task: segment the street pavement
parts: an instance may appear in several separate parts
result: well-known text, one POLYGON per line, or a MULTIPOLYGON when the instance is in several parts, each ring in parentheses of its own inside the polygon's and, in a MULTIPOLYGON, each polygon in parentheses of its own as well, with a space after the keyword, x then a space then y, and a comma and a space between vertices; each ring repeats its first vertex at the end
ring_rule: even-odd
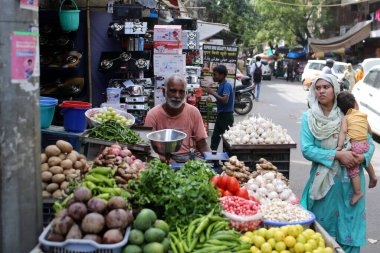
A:
MULTIPOLYGON (((297 148, 291 150, 290 177, 290 185, 297 196, 301 196, 304 187, 308 179, 311 163, 303 157, 299 146, 300 140, 300 131, 302 114, 307 108, 306 100, 308 91, 304 91, 300 82, 287 82, 282 79, 272 79, 272 81, 263 81, 261 88, 260 98, 259 102, 254 102, 254 107, 251 114, 260 114, 261 116, 271 118, 275 124, 279 124, 288 130, 288 132, 297 144, 297 148)), ((367 190, 367 238, 380 240, 380 221, 379 216, 380 212, 380 201, 378 201, 380 194, 380 184, 374 189, 367 190)), ((374 138, 379 142, 375 142, 376 149, 372 161, 372 163, 375 168, 378 180, 380 175, 380 149, 379 138, 374 138)), ((371 244, 367 241, 367 246, 362 248, 361 253, 373 253, 380 252, 380 241, 376 244, 371 244)), ((247 116, 235 116, 235 122, 242 120, 247 116)), ((368 185, 368 176, 366 182, 368 185)))

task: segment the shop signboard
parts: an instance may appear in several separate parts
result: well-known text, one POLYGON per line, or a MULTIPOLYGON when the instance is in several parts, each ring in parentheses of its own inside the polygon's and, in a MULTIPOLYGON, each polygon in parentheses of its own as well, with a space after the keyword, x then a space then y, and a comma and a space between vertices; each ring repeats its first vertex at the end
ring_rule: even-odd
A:
POLYGON ((237 57, 239 52, 238 47, 232 46, 223 46, 219 45, 203 44, 203 65, 202 74, 203 78, 201 84, 203 86, 208 86, 215 87, 216 85, 213 80, 212 77, 213 68, 220 64, 226 65, 228 71, 227 80, 229 82, 233 85, 235 84, 237 63, 237 57))
MULTIPOLYGON (((210 87, 216 89, 217 85, 213 80, 212 76, 213 70, 216 66, 221 64, 226 66, 227 70, 228 70, 227 79, 228 82, 235 86, 236 75, 237 61, 238 54, 239 52, 238 47, 232 46, 228 46, 208 44, 203 44, 203 64, 202 73, 201 86, 206 87, 210 87)), ((202 96, 202 100, 204 100, 207 104, 206 108, 209 110, 204 111, 204 107, 200 111, 207 123, 211 123, 216 121, 214 116, 216 109, 215 98, 212 96, 202 96)))

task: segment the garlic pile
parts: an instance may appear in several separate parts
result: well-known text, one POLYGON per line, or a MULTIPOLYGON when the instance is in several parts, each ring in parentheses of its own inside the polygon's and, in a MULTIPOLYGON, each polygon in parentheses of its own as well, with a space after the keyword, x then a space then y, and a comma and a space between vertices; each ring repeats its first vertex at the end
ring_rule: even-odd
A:
POLYGON ((238 144, 287 144, 294 143, 293 139, 287 134, 287 130, 278 125, 273 124, 271 120, 263 118, 259 115, 258 117, 251 117, 243 121, 239 122, 233 126, 227 131, 223 135, 224 139, 231 145, 238 144))
POLYGON ((299 205, 294 205, 290 203, 278 200, 268 202, 261 206, 262 210, 264 214, 264 219, 269 221, 280 222, 300 222, 310 220, 312 217, 309 212, 304 209, 299 205))
POLYGON ((259 175, 255 178, 251 178, 245 185, 248 190, 249 194, 252 195, 262 203, 264 203, 270 200, 278 200, 291 203, 298 200, 295 195, 285 182, 279 178, 276 178, 275 172, 270 171, 263 175, 259 175))

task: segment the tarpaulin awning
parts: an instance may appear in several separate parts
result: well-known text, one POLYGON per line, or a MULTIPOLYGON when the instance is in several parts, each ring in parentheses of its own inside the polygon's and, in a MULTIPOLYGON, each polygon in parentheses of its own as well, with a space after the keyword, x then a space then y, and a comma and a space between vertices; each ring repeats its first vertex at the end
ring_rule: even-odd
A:
POLYGON ((309 38, 309 43, 312 49, 316 52, 327 52, 335 50, 341 48, 348 48, 369 37, 371 32, 371 27, 370 25, 372 21, 364 21, 359 23, 358 23, 349 30, 344 35, 323 40, 317 39, 309 38))
POLYGON ((215 23, 207 22, 199 20, 197 20, 197 24, 199 33, 199 40, 202 41, 208 39, 222 31, 225 30, 229 31, 229 27, 227 24, 215 23))

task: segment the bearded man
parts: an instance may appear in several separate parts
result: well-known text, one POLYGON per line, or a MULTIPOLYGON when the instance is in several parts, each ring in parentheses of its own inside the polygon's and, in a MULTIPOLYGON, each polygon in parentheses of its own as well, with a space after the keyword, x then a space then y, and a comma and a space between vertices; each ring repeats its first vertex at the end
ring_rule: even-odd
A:
POLYGON ((187 135, 186 139, 184 140, 180 149, 175 155, 182 155, 189 154, 191 148, 195 148, 200 153, 211 151, 206 141, 207 135, 200 112, 196 107, 186 103, 187 93, 186 89, 187 85, 186 80, 181 75, 175 74, 168 77, 163 88, 163 92, 165 96, 166 101, 164 104, 158 105, 149 111, 145 120, 145 126, 150 127, 155 131, 166 129, 174 129, 186 133, 187 135))

